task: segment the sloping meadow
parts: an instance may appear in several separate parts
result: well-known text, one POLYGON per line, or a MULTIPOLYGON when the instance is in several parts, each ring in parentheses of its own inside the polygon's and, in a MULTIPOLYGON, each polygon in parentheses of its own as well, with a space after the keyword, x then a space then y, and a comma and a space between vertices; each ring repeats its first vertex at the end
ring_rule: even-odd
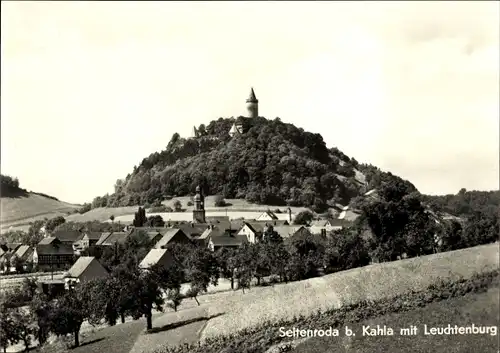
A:
POLYGON ((473 274, 491 271, 499 268, 499 243, 493 244, 382 264, 376 264, 303 281, 267 287, 253 288, 243 294, 241 290, 226 294, 209 309, 209 315, 224 314, 209 320, 200 341, 222 335, 229 335, 241 330, 257 326, 268 320, 272 321, 287 320, 300 316, 308 316, 323 311, 367 300, 376 300, 397 295, 409 291, 418 291, 442 280, 452 280, 458 278, 470 278, 473 274))

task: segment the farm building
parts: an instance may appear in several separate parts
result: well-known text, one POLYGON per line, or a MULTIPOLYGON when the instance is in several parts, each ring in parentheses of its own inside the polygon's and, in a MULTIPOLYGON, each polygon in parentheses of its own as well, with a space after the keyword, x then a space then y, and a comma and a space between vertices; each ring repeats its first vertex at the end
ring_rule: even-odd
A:
POLYGON ((78 259, 68 271, 64 277, 65 283, 65 287, 68 288, 73 284, 88 281, 95 279, 108 277, 108 272, 100 263, 95 257, 83 256, 78 258, 78 259))
POLYGON ((165 247, 169 244, 176 243, 187 244, 191 242, 191 240, 181 229, 173 228, 172 228, 167 230, 163 236, 155 245, 155 249, 160 249, 165 247))
POLYGON ((167 267, 175 261, 170 251, 166 249, 153 249, 149 251, 149 252, 141 262, 139 266, 142 270, 146 270, 152 268, 150 267, 156 266, 167 267))
POLYGON ((69 268, 74 262, 74 251, 72 245, 63 243, 56 238, 51 240, 51 242, 47 244, 41 241, 36 247, 33 253, 33 263, 37 265, 40 270, 52 270, 69 268))

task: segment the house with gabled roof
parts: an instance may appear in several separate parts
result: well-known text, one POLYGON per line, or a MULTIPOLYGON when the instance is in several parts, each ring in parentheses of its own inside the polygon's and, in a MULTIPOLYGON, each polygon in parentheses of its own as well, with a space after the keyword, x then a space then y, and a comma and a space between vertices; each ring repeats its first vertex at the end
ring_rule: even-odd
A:
POLYGON ((82 256, 78 258, 78 259, 66 273, 64 277, 66 288, 68 288, 75 284, 101 278, 105 278, 110 275, 108 272, 95 257, 87 256, 82 256))
POLYGON ((311 221, 310 226, 308 227, 311 234, 321 234, 325 235, 330 232, 343 229, 343 228, 348 226, 352 223, 343 219, 324 219, 320 220, 315 220, 311 221))
POLYGON ((132 236, 136 236, 140 234, 143 234, 151 243, 156 244, 163 236, 168 230, 168 228, 162 227, 135 227, 130 229, 129 229, 128 233, 132 236))
POLYGON ((15 257, 21 261, 26 262, 32 261, 32 257, 34 249, 28 245, 21 245, 16 251, 13 255, 15 257))
POLYGON ((258 216, 255 220, 258 221, 269 221, 278 220, 278 218, 272 211, 268 210, 267 211, 258 216))
POLYGON ((261 240, 264 232, 265 232, 267 226, 265 222, 245 222, 241 229, 238 231, 237 235, 241 236, 245 236, 250 243, 255 243, 261 240))
POLYGON ((160 248, 158 249, 154 248, 156 249, 151 249, 139 265, 139 268, 143 270, 147 270, 154 266, 159 266, 167 268, 175 261, 173 255, 168 249, 164 249, 160 248))
POLYGON ((109 232, 107 233, 102 233, 100 239, 97 241, 96 246, 114 246, 120 244, 124 244, 129 236, 130 236, 130 232, 109 232))
POLYGON ((222 248, 231 248, 235 249, 239 247, 248 241, 245 235, 233 235, 226 233, 221 235, 210 235, 207 240, 208 248, 213 251, 216 251, 222 248))
POLYGON ((85 232, 83 233, 82 233, 79 239, 73 243, 73 248, 76 254, 80 254, 83 251, 91 247, 91 246, 95 246, 101 236, 101 232, 85 232))
POLYGON ((289 225, 287 226, 281 226, 273 227, 273 230, 277 233, 284 239, 286 239, 297 236, 307 236, 312 234, 310 232, 305 226, 301 225, 289 225))
POLYGON ((62 243, 73 245, 76 241, 80 240, 83 234, 82 232, 75 230, 63 230, 59 231, 56 231, 51 234, 51 236, 56 238, 62 243))
POLYGON ((42 238, 38 244, 39 245, 48 245, 53 243, 54 242, 59 242, 60 244, 60 241, 56 238, 52 236, 47 236, 49 237, 42 238))
POLYGON ((162 238, 156 243, 154 247, 157 249, 165 248, 168 244, 176 243, 183 244, 187 244, 191 243, 191 239, 180 229, 174 228, 170 228, 172 229, 167 229, 162 238))
POLYGON ((74 252, 72 244, 64 243, 56 238, 52 239, 53 237, 43 238, 35 248, 33 254, 33 263, 41 270, 50 270, 69 268, 74 262, 74 252))
POLYGON ((210 225, 211 224, 205 223, 181 223, 183 224, 178 224, 173 227, 174 228, 180 229, 188 236, 192 239, 195 239, 199 237, 210 225))

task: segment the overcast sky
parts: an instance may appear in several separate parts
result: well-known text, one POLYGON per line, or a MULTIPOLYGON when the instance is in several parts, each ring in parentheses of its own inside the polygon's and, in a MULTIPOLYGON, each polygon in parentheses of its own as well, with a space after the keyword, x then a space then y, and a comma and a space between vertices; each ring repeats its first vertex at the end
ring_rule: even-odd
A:
POLYGON ((433 194, 456 193, 461 188, 487 190, 499 188, 499 2, 377 2, 199 2, 37 2, 11 1, 1 3, 1 81, 2 87, 1 122, 1 172, 19 177, 21 187, 53 195, 65 201, 83 203, 112 190, 115 180, 125 177, 148 154, 164 149, 175 131, 186 137, 193 127, 220 118, 245 114, 245 101, 252 85, 259 100, 259 115, 272 119, 276 117, 309 131, 321 133, 328 146, 335 146, 360 162, 368 162, 409 180, 422 192, 433 194))

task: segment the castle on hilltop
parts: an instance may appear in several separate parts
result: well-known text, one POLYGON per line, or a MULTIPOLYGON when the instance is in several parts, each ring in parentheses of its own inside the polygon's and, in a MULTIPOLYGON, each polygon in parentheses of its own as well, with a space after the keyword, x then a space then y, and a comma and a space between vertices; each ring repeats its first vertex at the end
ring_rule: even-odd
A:
MULTIPOLYGON (((249 119, 256 118, 258 117, 258 99, 257 99, 253 88, 252 87, 248 98, 246 101, 247 117, 239 116, 235 121, 231 128, 227 133, 232 137, 238 134, 243 134, 248 130, 249 124, 249 119)), ((194 126, 191 138, 195 138, 200 136, 200 132, 194 126)))

